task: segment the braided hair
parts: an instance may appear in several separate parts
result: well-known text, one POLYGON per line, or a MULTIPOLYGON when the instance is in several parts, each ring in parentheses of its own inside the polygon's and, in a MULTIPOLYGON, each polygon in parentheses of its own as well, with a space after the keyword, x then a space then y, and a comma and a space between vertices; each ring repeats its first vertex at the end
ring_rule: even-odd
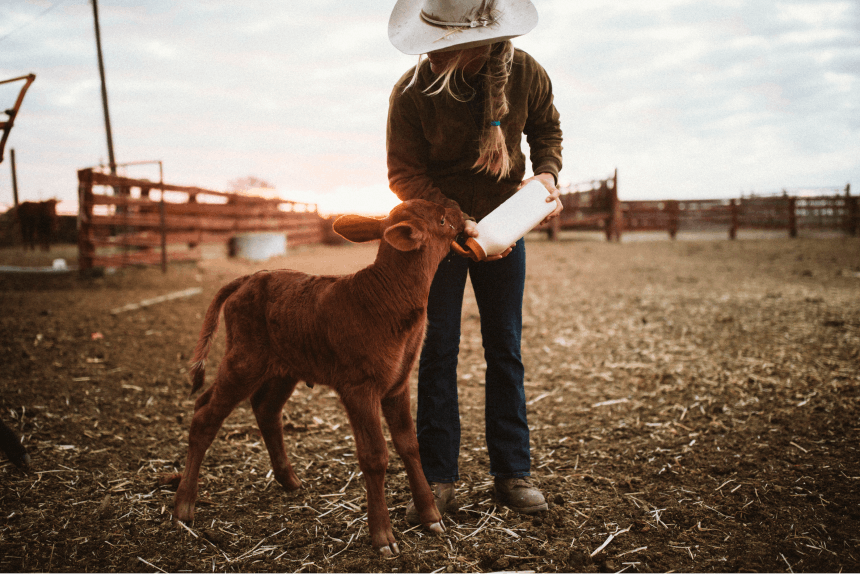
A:
POLYGON ((509 40, 493 44, 486 67, 486 74, 484 82, 485 96, 484 125, 479 142, 479 156, 473 167, 479 172, 485 172, 495 176, 500 180, 510 174, 511 164, 504 132, 501 127, 501 120, 508 114, 509 108, 505 90, 511 70, 514 52, 512 43, 509 40))
MULTIPOLYGON (((510 174, 511 164, 504 133, 499 122, 508 114, 509 109, 505 90, 511 70, 514 52, 513 45, 509 39, 487 46, 488 56, 484 78, 484 123, 478 145, 479 157, 472 167, 479 172, 484 172, 497 177, 499 181, 510 174)), ((461 63, 464 55, 460 53, 449 61, 446 67, 424 91, 427 95, 434 96, 444 92, 459 101, 467 101, 474 96, 474 90, 468 97, 461 95, 456 87, 458 77, 462 79, 461 63)), ((415 67, 412 79, 403 91, 407 90, 416 83, 419 70, 421 57, 419 55, 419 65, 415 67)))

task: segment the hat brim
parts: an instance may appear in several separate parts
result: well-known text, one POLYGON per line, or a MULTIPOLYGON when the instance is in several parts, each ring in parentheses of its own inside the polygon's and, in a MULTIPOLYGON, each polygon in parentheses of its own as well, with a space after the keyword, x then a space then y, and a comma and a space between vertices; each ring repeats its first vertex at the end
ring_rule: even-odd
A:
POLYGON ((498 21, 491 26, 470 28, 465 27, 449 34, 449 29, 427 23, 420 15, 425 0, 398 0, 391 14, 388 27, 389 39, 396 48, 406 54, 413 55, 469 48, 501 41, 523 35, 530 31, 538 24, 538 12, 530 0, 500 0, 496 6, 499 13, 498 21))

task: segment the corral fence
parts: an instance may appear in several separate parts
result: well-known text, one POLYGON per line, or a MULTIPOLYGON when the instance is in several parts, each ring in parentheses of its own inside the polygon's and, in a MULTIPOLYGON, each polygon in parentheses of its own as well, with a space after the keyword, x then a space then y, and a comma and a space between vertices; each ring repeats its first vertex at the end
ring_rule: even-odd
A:
POLYGON ((557 239, 559 230, 597 230, 605 232, 608 240, 620 240, 623 224, 622 205, 618 198, 617 187, 617 169, 611 178, 570 185, 563 188, 560 200, 564 208, 560 216, 548 223, 537 227, 538 230, 547 232, 551 239, 557 239))
MULTIPOLYGON (((78 171, 79 186, 78 245, 80 269, 85 271, 94 267, 119 267, 142 264, 160 264, 165 271, 168 262, 202 259, 202 245, 211 244, 231 245, 231 241, 244 234, 258 232, 285 233, 290 247, 334 241, 331 221, 320 216, 314 204, 258 197, 108 174, 92 167, 78 171)), ((797 236, 799 230, 836 231, 857 235, 860 224, 858 198, 850 195, 850 187, 786 191, 780 196, 752 196, 732 199, 640 201, 621 201, 618 197, 618 170, 610 177, 565 187, 560 198, 564 208, 560 217, 536 229, 556 239, 560 230, 595 230, 604 232, 608 240, 620 240, 623 231, 666 231, 672 239, 681 231, 706 231, 725 230, 733 240, 740 229, 786 230, 791 237, 797 236)))
POLYGON ((547 232, 550 238, 556 238, 560 230, 579 230, 604 231, 608 240, 619 240, 623 231, 666 231, 672 239, 681 231, 726 231, 730 239, 735 239, 740 229, 785 230, 790 237, 797 237, 799 230, 843 232, 853 236, 860 230, 860 211, 857 197, 850 194, 850 183, 843 188, 828 188, 785 190, 779 196, 754 196, 726 199, 636 201, 621 201, 618 197, 618 179, 617 170, 607 179, 582 183, 564 188, 560 198, 564 207, 562 214, 548 225, 538 226, 538 230, 547 232))
POLYGON ((86 270, 96 267, 119 267, 142 264, 160 264, 165 270, 168 262, 202 259, 202 245, 215 243, 225 245, 240 235, 253 232, 284 232, 290 246, 320 243, 327 239, 331 226, 317 211, 316 205, 279 199, 271 199, 112 175, 88 167, 78 172, 79 187, 78 244, 80 270, 86 270))

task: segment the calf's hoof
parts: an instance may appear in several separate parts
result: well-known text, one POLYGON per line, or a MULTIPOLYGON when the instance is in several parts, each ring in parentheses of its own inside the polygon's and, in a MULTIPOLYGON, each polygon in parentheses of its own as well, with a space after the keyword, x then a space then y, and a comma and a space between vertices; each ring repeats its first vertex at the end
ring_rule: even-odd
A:
POLYGON ((20 469, 25 470, 29 469, 31 465, 31 457, 26 451, 22 454, 15 456, 8 455, 10 460, 16 467, 20 469))
POLYGON ((442 534, 445 532, 445 528, 441 521, 437 522, 436 522, 429 525, 428 528, 431 532, 438 534, 442 534))
POLYGON ((385 558, 392 558, 400 554, 399 545, 395 542, 393 542, 388 545, 380 547, 379 550, 380 554, 385 558))
POLYGON ((174 522, 182 522, 189 523, 193 521, 194 517, 194 504, 180 503, 176 502, 174 510, 173 517, 174 522))
POLYGON ((302 483, 294 473, 292 473, 285 476, 276 476, 276 479, 281 485, 284 490, 291 492, 302 488, 302 483))

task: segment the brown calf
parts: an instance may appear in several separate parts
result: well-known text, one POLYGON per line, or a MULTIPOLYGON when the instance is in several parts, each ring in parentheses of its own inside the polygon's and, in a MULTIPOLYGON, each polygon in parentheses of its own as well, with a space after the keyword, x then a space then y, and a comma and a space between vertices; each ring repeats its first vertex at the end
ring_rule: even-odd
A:
POLYGON ((235 279, 220 290, 206 312, 192 367, 193 394, 204 382, 204 365, 223 305, 227 347, 214 382, 197 400, 190 430, 186 465, 175 497, 174 518, 183 521, 193 520, 199 470, 205 453, 225 419, 240 401, 249 398, 270 457, 275 477, 287 491, 302 487, 287 457, 283 441, 282 409, 299 381, 329 386, 337 392, 346 410, 355 439, 359 466, 365 477, 369 528, 373 546, 386 556, 400 553, 393 535, 384 492, 384 479, 389 453, 381 425, 380 412, 385 416, 395 448, 405 465, 413 498, 424 526, 435 532, 444 531, 434 498, 422 470, 411 412, 408 378, 424 335, 427 299, 436 268, 449 251, 453 238, 465 228, 460 213, 423 200, 410 200, 394 208, 385 220, 346 215, 335 222, 334 230, 354 243, 381 239, 375 263, 351 276, 314 276, 287 270, 260 273, 235 279))

